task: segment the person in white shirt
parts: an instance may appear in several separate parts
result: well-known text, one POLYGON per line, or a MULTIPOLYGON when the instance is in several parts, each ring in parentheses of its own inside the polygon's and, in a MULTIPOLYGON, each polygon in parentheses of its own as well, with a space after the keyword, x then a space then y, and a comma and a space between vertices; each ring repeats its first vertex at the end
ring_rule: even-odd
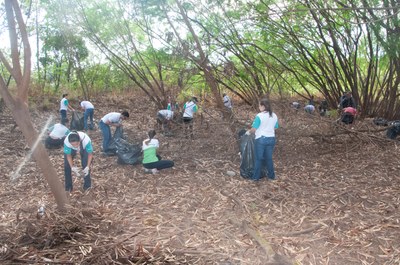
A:
POLYGON ((308 106, 307 104, 304 108, 305 112, 311 114, 313 114, 315 111, 315 106, 310 104, 308 106))
POLYGON ((63 123, 57 123, 50 127, 48 129, 49 134, 45 141, 45 147, 48 149, 57 149, 62 147, 63 146, 65 137, 70 133, 70 130, 64 125, 69 121, 64 119, 63 123))
POLYGON ((196 97, 192 97, 192 99, 184 104, 183 109, 183 121, 185 125, 185 133, 187 138, 189 133, 190 136, 192 140, 194 138, 193 131, 193 120, 194 112, 195 114, 198 110, 198 108, 196 104, 197 103, 197 99, 196 97))
POLYGON ((170 124, 174 116, 174 112, 172 110, 164 109, 163 110, 159 110, 157 114, 157 124, 162 126, 163 133, 164 132, 169 132, 170 130, 170 124))
POLYGON ((126 111, 124 111, 120 113, 116 112, 112 112, 107 114, 100 120, 99 125, 100 128, 103 136, 103 143, 102 145, 103 149, 103 153, 107 153, 109 144, 110 144, 111 138, 111 131, 110 126, 114 126, 117 127, 122 126, 122 121, 128 119, 130 114, 126 111))
POLYGON ((88 121, 87 123, 88 117, 90 120, 90 124, 89 128, 93 129, 93 125, 94 125, 93 121, 94 111, 94 107, 92 103, 88 101, 82 101, 81 100, 80 105, 84 112, 84 130, 87 131, 88 129, 88 121))
POLYGON ((68 94, 63 94, 60 103, 60 108, 61 122, 67 120, 67 110, 75 111, 73 110, 75 109, 71 107, 68 100, 68 94))
POLYGON ((73 189, 72 174, 73 171, 78 177, 83 176, 84 178, 84 182, 83 189, 86 190, 90 188, 91 186, 90 168, 93 157, 93 148, 91 140, 87 134, 83 132, 71 131, 67 136, 64 141, 64 164, 65 186, 65 190, 70 193, 73 189), (79 170, 79 167, 74 165, 74 158, 79 151, 81 159, 81 166, 82 170, 79 170))
POLYGON ((278 119, 276 115, 272 110, 270 102, 266 99, 262 99, 259 103, 259 107, 260 113, 257 114, 253 122, 252 127, 246 134, 255 133, 255 142, 254 146, 255 156, 255 160, 254 169, 253 173, 252 180, 258 181, 262 176, 262 172, 266 170, 268 179, 274 180, 275 178, 274 166, 272 157, 276 141, 275 140, 275 129, 278 128, 278 119))
POLYGON ((232 110, 232 104, 231 100, 228 95, 225 94, 227 93, 223 93, 223 101, 224 105, 227 109, 232 110))

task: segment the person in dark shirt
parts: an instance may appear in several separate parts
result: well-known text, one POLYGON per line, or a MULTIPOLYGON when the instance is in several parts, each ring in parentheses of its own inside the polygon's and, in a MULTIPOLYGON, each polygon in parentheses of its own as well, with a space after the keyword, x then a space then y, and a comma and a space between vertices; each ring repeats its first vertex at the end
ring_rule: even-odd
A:
POLYGON ((339 109, 341 109, 341 110, 348 107, 356 108, 356 105, 353 97, 351 91, 348 91, 340 98, 339 109))

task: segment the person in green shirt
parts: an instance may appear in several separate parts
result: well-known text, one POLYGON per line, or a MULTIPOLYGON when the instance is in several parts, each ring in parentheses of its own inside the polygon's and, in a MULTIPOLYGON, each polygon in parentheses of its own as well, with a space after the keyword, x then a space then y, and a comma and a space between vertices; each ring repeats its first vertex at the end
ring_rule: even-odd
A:
POLYGON ((142 163, 145 169, 145 173, 154 173, 152 174, 158 173, 159 170, 173 167, 174 166, 174 162, 170 160, 161 160, 161 157, 157 154, 157 150, 159 147, 159 142, 158 140, 154 138, 156 134, 155 130, 150 130, 148 133, 149 138, 143 141, 142 149, 143 151, 143 158, 142 163))

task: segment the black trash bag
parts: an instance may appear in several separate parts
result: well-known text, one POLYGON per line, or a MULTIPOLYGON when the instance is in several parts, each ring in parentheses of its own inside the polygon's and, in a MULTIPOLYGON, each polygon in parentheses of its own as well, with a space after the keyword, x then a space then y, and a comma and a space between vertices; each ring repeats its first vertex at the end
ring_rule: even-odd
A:
POLYGON ((387 130, 386 136, 391 139, 396 139, 397 136, 400 135, 400 121, 396 121, 391 123, 392 125, 387 130))
POLYGON ((121 138, 117 139, 116 138, 117 154, 118 159, 117 162, 119 164, 126 164, 133 165, 137 164, 141 162, 141 157, 142 153, 141 146, 138 144, 132 144, 125 140, 121 138))
POLYGON ((116 155, 117 151, 117 141, 120 139, 124 139, 123 130, 124 129, 120 126, 118 127, 117 127, 109 144, 106 150, 106 154, 109 156, 111 156, 116 155))
POLYGON ((253 174, 255 158, 254 151, 254 141, 255 143, 254 135, 250 135, 242 134, 242 132, 239 132, 240 138, 240 152, 241 156, 240 171, 240 175, 245 178, 252 178, 253 174))
POLYGON ((72 113, 72 117, 70 125, 70 130, 83 130, 84 128, 84 116, 82 112, 74 111, 72 113))
POLYGON ((388 120, 387 120, 383 118, 374 118, 373 123, 378 126, 388 126, 389 124, 388 120))

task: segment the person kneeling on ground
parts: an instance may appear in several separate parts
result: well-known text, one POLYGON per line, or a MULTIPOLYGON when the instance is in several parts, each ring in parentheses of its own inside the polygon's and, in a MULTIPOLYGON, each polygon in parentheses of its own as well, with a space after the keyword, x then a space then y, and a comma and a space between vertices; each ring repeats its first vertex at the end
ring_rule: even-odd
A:
POLYGON ((169 132, 170 130, 170 123, 174 116, 174 112, 172 110, 164 109, 163 110, 159 110, 157 114, 157 124, 161 125, 162 127, 163 132, 169 132))
POLYGON ((158 171, 159 170, 173 167, 174 166, 174 162, 169 160, 161 160, 161 156, 157 155, 157 150, 159 147, 159 142, 157 139, 153 139, 156 134, 155 130, 151 130, 147 133, 149 138, 143 141, 143 147, 142 145, 143 154, 143 158, 142 165, 143 163, 145 173, 157 173, 158 171))
POLYGON ((64 164, 65 186, 65 190, 70 193, 73 189, 72 174, 73 171, 77 176, 84 176, 84 182, 83 189, 86 190, 91 188, 90 168, 93 156, 93 149, 92 145, 91 140, 87 134, 83 132, 72 131, 65 139, 64 144, 64 164), (73 160, 77 152, 80 152, 82 170, 79 170, 80 167, 74 166, 73 160))
POLYGON ((57 123, 52 126, 48 129, 49 133, 49 134, 45 141, 45 147, 48 149, 58 149, 62 147, 64 143, 65 138, 70 132, 70 131, 65 125, 68 121, 68 119, 64 119, 61 123, 57 123))
POLYGON ((355 108, 351 107, 347 107, 342 110, 342 112, 341 121, 346 124, 352 124, 357 113, 357 110, 355 108))

